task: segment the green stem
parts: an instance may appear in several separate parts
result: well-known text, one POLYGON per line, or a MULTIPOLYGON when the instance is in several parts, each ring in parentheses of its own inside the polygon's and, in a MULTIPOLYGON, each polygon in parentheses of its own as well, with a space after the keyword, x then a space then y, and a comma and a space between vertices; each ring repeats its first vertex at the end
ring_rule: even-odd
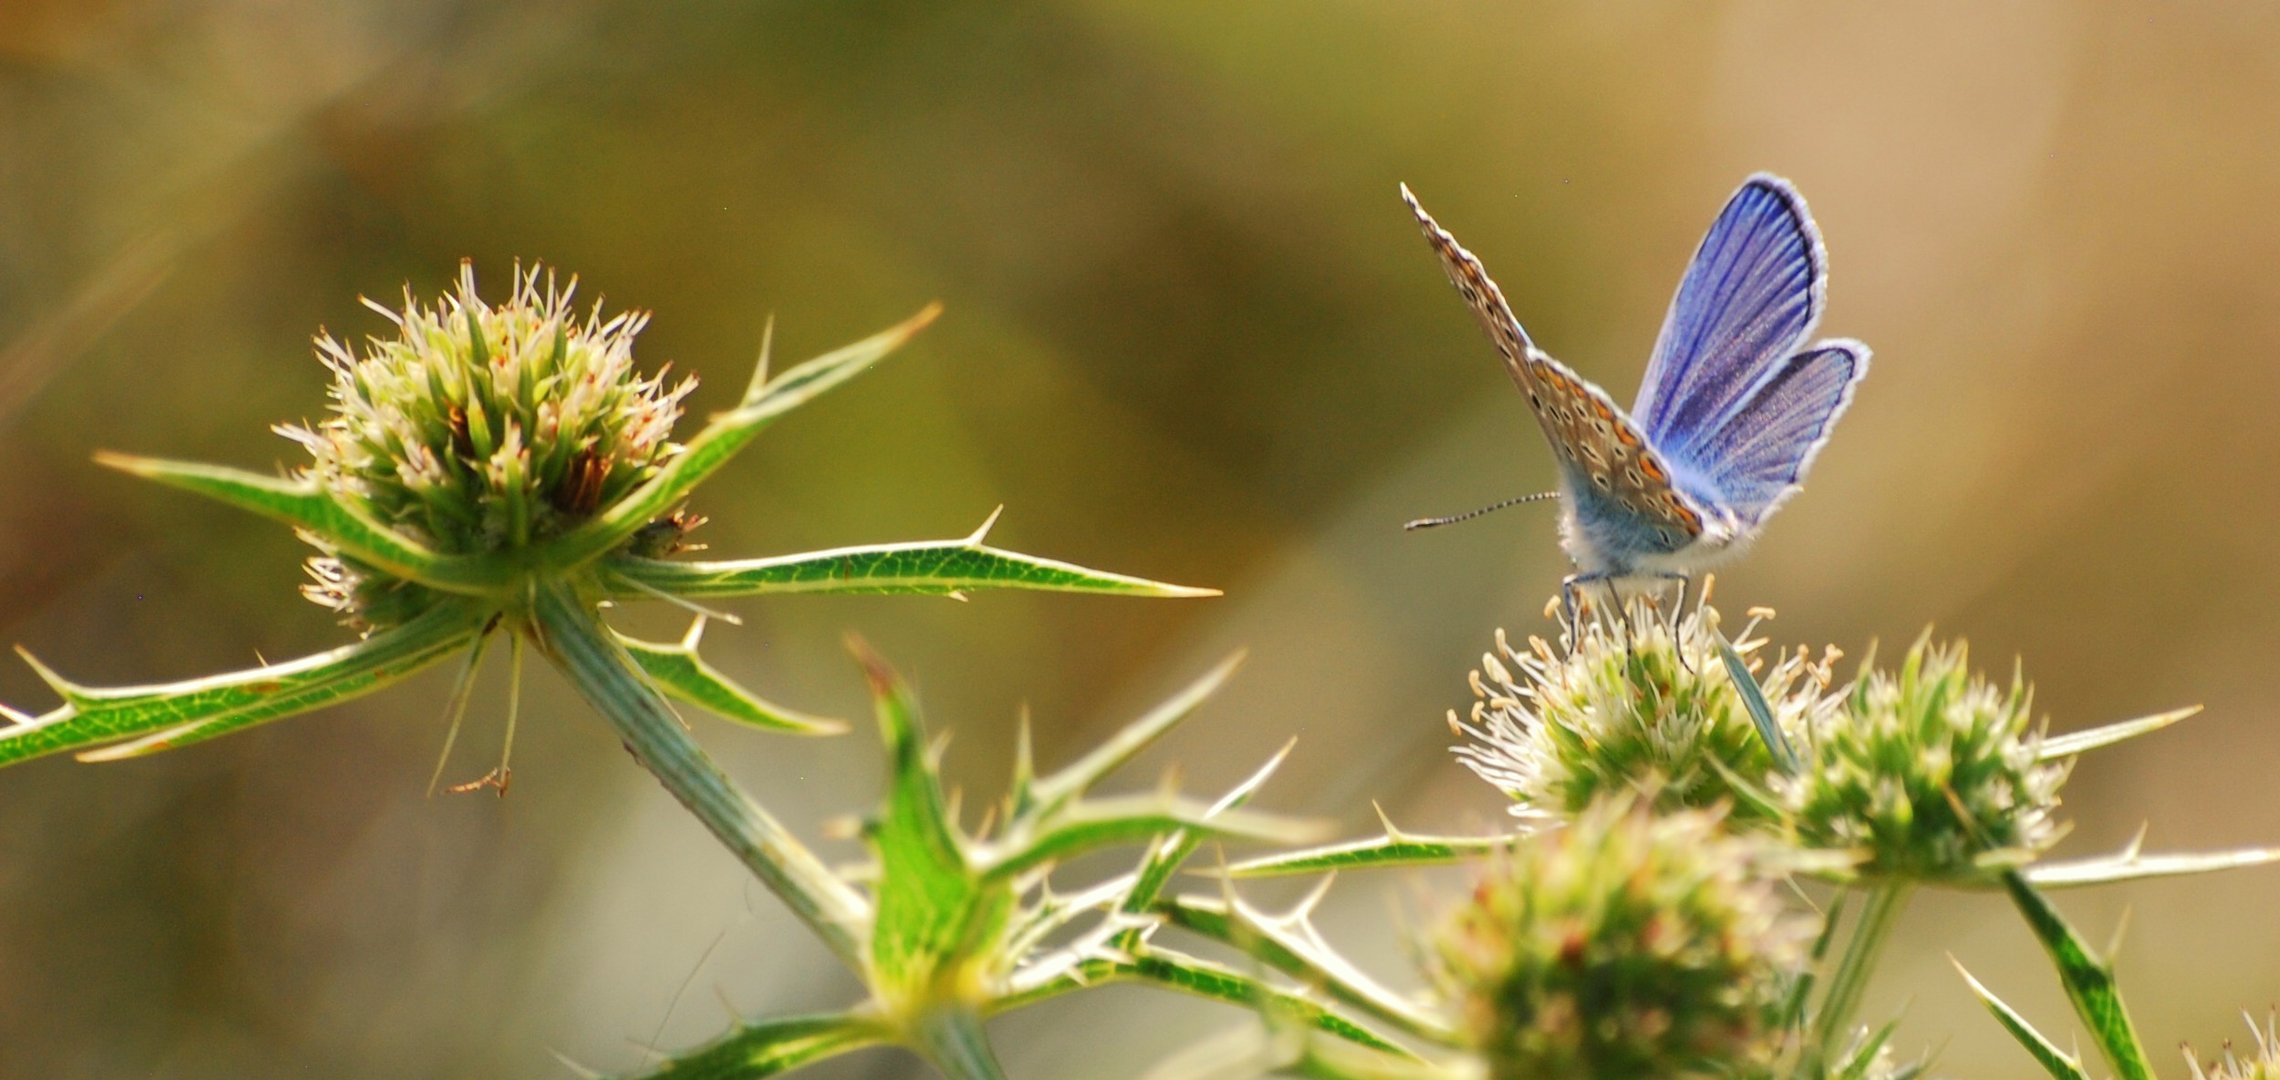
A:
POLYGON ((950 1080, 1004 1080, 1002 1068, 996 1060, 979 1015, 963 1010, 939 1010, 921 1019, 910 1033, 910 1044, 950 1080))
POLYGON ((540 647, 616 730, 628 751, 799 917, 854 971, 864 970, 864 930, 870 919, 868 903, 720 770, 687 734, 679 717, 569 582, 553 581, 536 585, 532 612, 540 647))
POLYGON ((1848 1029, 1881 952, 1913 887, 1907 882, 1885 882, 1871 887, 1863 910, 1829 983, 1815 1026, 1815 1046, 1824 1061, 1848 1029))

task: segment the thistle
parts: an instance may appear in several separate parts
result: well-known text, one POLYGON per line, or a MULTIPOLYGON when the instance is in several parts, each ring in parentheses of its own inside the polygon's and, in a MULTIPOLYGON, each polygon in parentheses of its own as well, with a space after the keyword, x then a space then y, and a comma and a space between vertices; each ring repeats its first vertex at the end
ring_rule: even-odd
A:
POLYGON ((1452 911, 1430 942, 1438 984, 1457 1003, 1462 1028, 1497 1080, 1555 1076, 1611 1078, 1729 1075, 1771 1060, 1778 1035, 1777 1009, 1811 928, 1781 905, 1777 880, 1759 871, 1761 848, 1728 834, 1716 813, 1681 810, 1659 816, 1620 798, 1588 809, 1562 828, 1540 833, 1491 866, 1469 902, 1452 911))
MULTIPOLYGON (((1211 594, 987 547, 981 530, 958 540, 853 547, 755 560, 672 560, 696 520, 682 508, 696 487, 781 416, 874 365, 934 319, 933 306, 898 326, 771 377, 766 354, 741 401, 680 442, 672 434, 689 383, 640 372, 632 352, 646 315, 572 311, 573 289, 537 267, 518 271, 503 303, 485 302, 464 266, 454 293, 385 311, 390 330, 358 349, 321 335, 317 351, 334 376, 331 416, 313 425, 278 429, 311 452, 310 464, 281 479, 222 467, 104 454, 102 463, 287 523, 316 548, 308 594, 362 630, 361 640, 327 652, 230 674, 169 684, 100 689, 75 683, 31 661, 64 702, 39 717, 0 709, 13 725, 0 730, 0 766, 74 750, 84 760, 111 760, 182 747, 366 694, 454 656, 464 658, 449 710, 454 731, 487 640, 504 632, 518 663, 528 642, 571 680, 639 761, 824 939, 854 963, 867 904, 711 763, 690 738, 666 696, 762 729, 805 734, 838 733, 845 725, 774 705, 728 680, 698 655, 703 615, 679 642, 646 642, 615 633, 600 618, 604 605, 658 599, 700 611, 709 600, 784 592, 895 593, 956 596, 992 587, 1153 596, 1211 594)), ((507 788, 505 758, 480 784, 507 788)))
MULTIPOLYGON (((275 430, 306 448, 314 460, 296 475, 386 529, 450 557, 525 550, 573 530, 657 475, 683 448, 669 439, 694 379, 667 386, 663 370, 644 378, 635 367, 632 344, 649 316, 624 312, 605 319, 598 303, 581 318, 571 309, 576 281, 561 285, 537 268, 516 271, 507 302, 492 307, 478 297, 471 264, 463 264, 456 291, 427 306, 407 292, 400 311, 364 302, 395 326, 396 334, 370 339, 362 353, 326 334, 317 339, 318 354, 333 375, 331 416, 315 426, 281 425, 275 430)), ((302 532, 323 553, 310 559, 308 597, 366 628, 395 625, 419 614, 447 594, 367 564, 317 531, 302 532)), ((626 540, 629 547, 687 521, 686 515, 652 521, 626 540)))
POLYGON ((2032 692, 2017 674, 2003 689, 1970 672, 1964 646, 1936 647, 1919 638, 1896 671, 1866 670, 1837 709, 1824 714, 1808 735, 1807 765, 1780 783, 1798 844, 1852 854, 1861 878, 1958 883, 1991 882, 1996 871, 2028 864, 2048 850, 2063 833, 2055 815, 2070 762, 2050 760, 2032 712, 2032 692))
MULTIPOLYGON (((1450 716, 1451 729, 1470 740, 1454 750, 1466 766, 1513 799, 1512 813, 1536 821, 1569 817, 1611 793, 1651 792, 1660 808, 1731 806, 1737 825, 1764 821, 1772 811, 1762 800, 1734 798, 1733 777, 1758 782, 1772 767, 1772 759, 1730 670, 1721 661, 1715 610, 1702 605, 1674 622, 1641 607, 1621 615, 1584 620, 1578 639, 1558 649, 1535 637, 1524 651, 1513 646, 1502 631, 1469 680, 1475 698, 1469 723, 1450 716)), ((1779 730, 1802 732, 1822 701, 1834 652, 1817 661, 1800 652, 1778 654, 1756 679, 1779 730)), ((1764 642, 1746 633, 1736 650, 1746 664, 1761 654, 1764 642)))

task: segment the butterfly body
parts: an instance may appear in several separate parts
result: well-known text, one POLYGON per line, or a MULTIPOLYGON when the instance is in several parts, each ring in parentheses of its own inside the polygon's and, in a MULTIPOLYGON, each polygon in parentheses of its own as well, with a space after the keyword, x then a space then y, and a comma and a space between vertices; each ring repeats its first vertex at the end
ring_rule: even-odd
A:
POLYGON ((1559 466, 1562 545, 1578 569, 1562 590, 1572 616, 1577 586, 1638 580, 1682 582, 1747 548, 1775 509, 1795 492, 1867 369, 1870 350, 1856 341, 1832 340, 1801 349, 1826 299, 1826 254, 1803 201, 1786 181, 1761 174, 1746 180, 1705 236, 1671 306, 1635 407, 1627 413, 1603 391, 1536 347, 1479 261, 1428 215, 1404 185, 1402 193, 1451 280, 1498 351, 1543 431, 1559 466))

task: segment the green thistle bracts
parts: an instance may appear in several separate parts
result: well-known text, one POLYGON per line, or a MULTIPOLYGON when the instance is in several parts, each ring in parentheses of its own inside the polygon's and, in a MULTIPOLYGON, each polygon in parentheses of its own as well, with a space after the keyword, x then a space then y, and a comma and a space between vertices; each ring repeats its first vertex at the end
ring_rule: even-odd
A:
POLYGON ((2025 865, 2043 855, 2062 833, 2055 815, 2069 764, 2044 759, 2040 727, 2032 716, 2032 693, 2016 674, 2004 690, 1969 671, 1965 647, 1936 647, 1921 639, 1909 651, 1897 671, 1867 670, 1808 736, 1808 767, 1778 782, 1798 844, 1852 854, 1862 878, 1986 883, 1998 869, 2025 865))
MULTIPOLYGON (((318 337, 317 353, 333 374, 331 416, 312 426, 281 425, 276 430, 307 448, 314 461, 299 473, 330 497, 442 555, 477 555, 520 549, 561 534, 656 475, 662 463, 683 449, 670 439, 693 378, 667 387, 663 372, 643 377, 634 366, 633 343, 649 317, 635 312, 605 317, 598 302, 581 317, 571 309, 577 281, 560 284, 541 267, 516 268, 507 301, 494 306, 478 297, 472 265, 463 263, 456 291, 425 305, 407 293, 400 311, 365 302, 395 325, 394 336, 372 337, 360 351, 329 336, 318 337)), ((306 534, 326 552, 311 560, 306 595, 364 625, 391 625, 417 613, 427 591, 342 555, 318 535, 306 534)))
POLYGON ((1812 931, 1810 923, 1784 908, 1777 876, 1761 871, 1759 847, 1730 835, 1714 813, 1684 810, 1658 815, 1625 799, 1597 804, 1562 827, 1539 835, 1492 862, 1469 902, 1454 909, 1431 938, 1431 970, 1461 1019, 1462 1029, 1495 1080, 1574 1076, 1610 1080, 1743 1075, 1773 1059, 1779 1034, 1777 1007, 1812 931))

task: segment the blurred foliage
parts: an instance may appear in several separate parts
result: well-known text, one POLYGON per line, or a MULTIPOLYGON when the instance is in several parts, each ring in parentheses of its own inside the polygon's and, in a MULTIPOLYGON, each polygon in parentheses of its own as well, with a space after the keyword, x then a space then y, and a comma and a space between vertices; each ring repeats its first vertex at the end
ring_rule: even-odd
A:
MULTIPOLYGON (((707 640, 723 670, 844 716, 863 700, 835 645, 853 627, 897 658, 962 741, 1004 747, 1025 704, 1048 767, 1236 643, 1255 658, 1220 710, 1172 741, 1198 789, 1226 786, 1295 733, 1288 788, 1358 824, 1374 797, 1406 825, 1445 831, 1501 813, 1444 753, 1442 715, 1489 626, 1530 630, 1560 571, 1548 513, 1406 538, 1397 522, 1546 486, 1551 463, 1394 199, 1404 179, 1464 230, 1545 347, 1626 399, 1690 245, 1734 181, 1759 167, 1790 175, 1812 200, 1833 252, 1831 331, 1870 341, 1880 362, 1810 488, 1720 585, 1727 606, 1776 605, 1781 636, 1864 644, 1938 622, 1996 657, 2031 656, 2056 730, 2205 699, 2206 720, 2084 766, 2068 787, 2073 849, 2110 850, 2151 816, 2160 847, 2254 844, 2280 834, 2280 806, 2205 775, 2207 761, 2269 761, 2278 745, 2262 666, 2280 644, 2275 347, 2280 13, 2262 5, 1936 4, 1897 9, 1463 3, 452 3, 32 0, 0 11, 0 634, 101 683, 181 677, 331 643, 330 617, 295 597, 297 544, 267 522, 151 492, 88 464, 97 447, 267 467, 297 453, 266 429, 323 408, 310 335, 380 329, 352 297, 436 292, 470 256, 486 274, 544 257, 617 305, 656 311, 639 355, 704 377, 697 414, 731 405, 771 312, 782 356, 807 356, 940 298, 945 319, 888 372, 790 421, 707 491, 710 543, 743 554, 963 533, 1004 502, 996 542, 1230 592, 1200 605, 985 596, 970 604, 827 598, 771 604, 707 640)), ((801 1009, 844 977, 589 724, 526 724, 510 799, 423 798, 447 687, 436 678, 322 721, 99 771, 41 762, 0 788, 0 1075, 544 1075, 553 1049, 610 1068, 720 1031, 717 995, 751 1015, 801 1009)), ((2217 1045, 2230 1009, 2280 993, 2272 872, 2104 890, 2078 914, 2090 926, 2138 909, 2124 961, 2147 1038, 2217 1045)), ((1016 1077, 1151 1059, 1165 1030, 1211 1030, 1210 1012, 1104 991, 1003 1020, 1016 1077), (1107 1032, 1086 1017, 1145 1010, 1156 1025, 1107 1032)), ((708 741, 803 834, 877 784, 866 746, 796 747, 758 736, 708 741)), ((1957 1034, 1941 1062, 1960 1075, 2015 1072, 2019 1051, 1930 960, 1888 970, 1865 1010, 1913 999, 1900 1045, 1957 1034)), ((1955 954, 2009 995, 2042 960, 1998 898, 1924 898, 1893 955, 1955 954)), ((1382 923, 1384 895, 1352 888, 1323 922, 1382 923)), ((495 736, 504 687, 487 685, 463 747, 495 736)), ((45 704, 29 670, 0 669, 0 701, 45 704)), ((560 686, 534 679, 525 712, 580 708, 560 686)), ((2068 1014, 2050 988, 2011 1001, 2037 1019, 2068 1014)), ((857 1054, 841 1077, 901 1066, 857 1054)))

